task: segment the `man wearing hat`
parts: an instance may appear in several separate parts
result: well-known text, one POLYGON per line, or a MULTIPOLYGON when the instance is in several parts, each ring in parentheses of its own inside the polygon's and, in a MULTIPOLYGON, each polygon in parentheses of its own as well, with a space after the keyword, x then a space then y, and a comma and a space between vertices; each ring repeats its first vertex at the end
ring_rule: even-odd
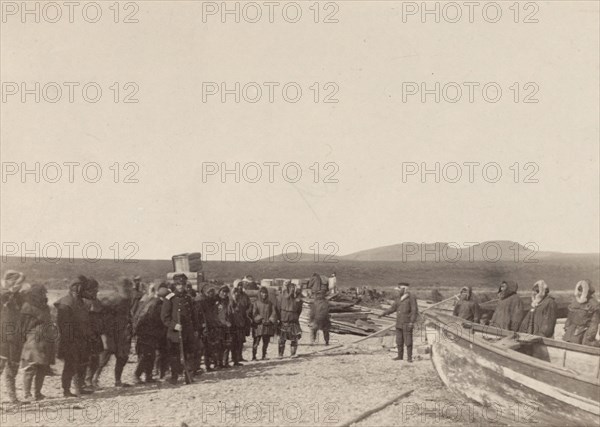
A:
POLYGON ((21 338, 17 330, 17 326, 20 321, 20 314, 22 306, 24 302, 23 295, 30 285, 25 283, 25 278, 24 274, 13 270, 7 270, 1 283, 0 296, 0 377, 6 367, 6 387, 9 397, 10 403, 18 403, 15 381, 18 372, 22 348, 21 338))
POLYGON ((181 357, 183 356, 189 368, 188 361, 192 360, 195 349, 195 341, 199 328, 196 310, 194 310, 192 298, 187 294, 185 289, 187 280, 187 276, 182 273, 174 275, 175 288, 174 292, 166 296, 161 309, 161 318, 163 323, 167 329, 167 339, 171 363, 171 372, 172 376, 170 380, 171 384, 176 384, 179 375, 183 370, 181 363, 181 357), (183 354, 181 356, 180 345, 183 341, 183 354))
POLYGON ((416 299, 408 290, 410 284, 402 282, 395 288, 398 292, 398 297, 394 302, 390 308, 377 317, 389 315, 395 311, 397 316, 396 323, 396 339, 398 356, 392 360, 403 360, 404 344, 407 350, 407 362, 412 363, 413 335, 413 328, 418 316, 418 308, 416 299))

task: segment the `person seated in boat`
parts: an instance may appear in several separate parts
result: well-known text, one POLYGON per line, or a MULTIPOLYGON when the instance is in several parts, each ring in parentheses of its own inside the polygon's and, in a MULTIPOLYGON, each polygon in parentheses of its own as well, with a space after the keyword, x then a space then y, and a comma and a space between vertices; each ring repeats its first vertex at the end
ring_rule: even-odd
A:
POLYGON ((583 339, 582 343, 589 346, 600 347, 600 310, 597 310, 593 316, 591 321, 590 326, 585 333, 583 339))
POLYGON ((598 302, 593 295, 595 291, 588 279, 577 282, 574 293, 575 299, 568 307, 569 312, 565 326, 565 333, 562 340, 577 344, 592 345, 596 338, 598 329, 596 324, 595 332, 591 321, 598 318, 600 309, 598 302))
POLYGON ((480 319, 480 308, 478 303, 473 300, 472 288, 466 286, 461 288, 460 293, 459 300, 455 306, 453 311, 453 315, 462 319, 475 323, 479 323, 480 319))
POLYGON ((398 297, 394 302, 390 308, 377 316, 380 318, 395 312, 397 313, 396 324, 396 340, 398 356, 392 360, 403 360, 404 346, 406 343, 407 355, 407 361, 412 363, 413 337, 413 329, 418 317, 418 309, 416 297, 411 294, 408 289, 409 284, 401 282, 396 288, 398 292, 398 297))
POLYGON ((530 309, 521 323, 519 330, 521 332, 551 338, 553 337, 557 318, 557 305, 553 297, 549 296, 549 289, 547 284, 543 280, 539 280, 533 285, 532 292, 532 301, 530 309))
POLYGON ((516 332, 519 328, 524 315, 524 306, 520 298, 517 293, 518 285, 515 281, 503 281, 498 291, 499 300, 491 320, 490 325, 499 328, 516 332))

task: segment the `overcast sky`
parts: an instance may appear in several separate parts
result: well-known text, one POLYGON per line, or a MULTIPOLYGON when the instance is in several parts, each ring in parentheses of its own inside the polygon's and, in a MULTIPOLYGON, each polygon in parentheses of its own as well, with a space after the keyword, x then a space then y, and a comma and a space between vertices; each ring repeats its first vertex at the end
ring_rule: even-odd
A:
MULTIPOLYGON (((3 164, 1 239, 6 250, 6 243, 97 242, 106 257, 111 257, 110 245, 136 242, 138 258, 165 258, 184 251, 201 251, 206 242, 223 242, 229 247, 254 241, 266 249, 264 242, 297 243, 306 253, 334 241, 339 255, 398 242, 479 242, 494 239, 534 242, 544 251, 599 252, 599 43, 597 2, 539 2, 538 23, 515 24, 506 3, 500 23, 489 24, 477 13, 474 23, 421 23, 418 16, 403 24, 401 2, 339 2, 338 23, 314 23, 314 14, 304 2, 302 20, 288 24, 276 10, 273 23, 233 23, 211 15, 203 24, 201 2, 139 2, 138 24, 116 24, 106 2, 100 22, 91 25, 75 14, 75 23, 22 23, 12 15, 2 24, 1 69, 4 96, 1 115, 2 160, 3 164), (234 167, 234 163, 296 162, 303 174, 297 183, 286 182, 278 165, 271 184, 266 165, 259 183, 235 182, 231 174, 223 184, 219 174, 203 178, 203 162, 234 167), (68 182, 66 165, 59 183, 35 182, 31 174, 23 184, 19 175, 8 175, 13 164, 97 162, 103 170, 98 183, 87 183, 76 167, 74 184, 68 182), (8 96, 6 82, 26 82, 32 87, 35 82, 79 82, 74 102, 69 104, 66 86, 58 103, 21 101, 19 94, 8 96), (403 82, 456 83, 465 90, 457 103, 410 96, 403 103, 403 82), (256 103, 210 96, 203 102, 203 82, 258 83, 264 91, 256 103), (439 182, 430 174, 424 184, 418 174, 402 178, 408 164, 463 164, 463 177, 457 183, 439 182), (470 104, 465 82, 496 83, 504 90, 498 103, 484 101, 479 88, 470 104), (94 81, 104 90, 97 104, 83 101, 80 86, 94 81), (136 83, 138 103, 114 103, 112 84, 119 81, 121 102, 134 86, 124 87, 127 82, 136 83), (294 103, 284 101, 281 86, 293 81, 302 88, 302 99, 294 103), (131 171, 138 183, 114 183, 113 163, 120 162, 119 182, 131 171), (484 177, 481 165, 496 163, 503 175, 496 184, 492 167, 484 177), (263 82, 278 82, 271 104, 263 82), (465 162, 479 162, 471 184, 465 162), (314 182, 314 163, 319 162, 319 183, 314 182), (321 102, 333 91, 337 103, 321 102), (528 94, 539 103, 522 102, 528 94), (322 182, 330 173, 337 182, 322 182), (515 184, 515 163, 521 171, 515 184), (122 167, 130 161, 140 169, 122 167), (320 102, 313 102, 318 85, 320 102), (519 102, 513 100, 518 82, 519 102)), ((446 167, 447 177, 454 178, 455 169, 446 167)), ((248 85, 247 98, 257 96, 248 85)), ((335 10, 321 11, 320 20, 335 10)), ((50 181, 55 172, 46 167, 50 181)))

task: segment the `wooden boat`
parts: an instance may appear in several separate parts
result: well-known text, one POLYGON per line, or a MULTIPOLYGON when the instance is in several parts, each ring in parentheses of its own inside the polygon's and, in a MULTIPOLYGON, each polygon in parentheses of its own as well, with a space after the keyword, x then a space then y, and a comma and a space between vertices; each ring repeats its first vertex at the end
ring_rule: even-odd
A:
POLYGON ((536 423, 540 425, 600 425, 600 349, 531 335, 518 333, 472 323, 432 308, 424 313, 427 338, 432 347, 431 360, 439 376, 448 388, 488 408, 502 419, 515 423, 536 423))

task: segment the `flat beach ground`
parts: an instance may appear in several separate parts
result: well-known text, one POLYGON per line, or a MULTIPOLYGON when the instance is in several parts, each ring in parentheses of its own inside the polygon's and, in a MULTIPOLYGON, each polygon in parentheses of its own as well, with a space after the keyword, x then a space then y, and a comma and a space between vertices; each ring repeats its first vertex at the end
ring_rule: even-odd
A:
MULTIPOLYGON (((193 384, 172 386, 165 382, 117 389, 113 387, 113 360, 106 368, 100 382, 102 389, 82 399, 64 399, 60 386, 60 375, 46 377, 43 392, 48 398, 43 401, 18 407, 3 402, 0 425, 5 426, 191 426, 205 425, 218 426, 288 426, 332 426, 341 425, 406 391, 414 392, 356 424, 362 426, 423 425, 450 426, 475 425, 505 425, 494 412, 467 401, 447 389, 439 379, 427 354, 420 354, 427 347, 421 336, 415 337, 415 363, 392 361, 394 336, 366 341, 367 345, 346 347, 308 356, 315 351, 327 349, 321 340, 310 346, 307 326, 303 325, 304 334, 298 351, 302 357, 278 359, 276 342, 270 345, 267 361, 246 362, 244 366, 200 375, 193 384)), ((356 340, 357 336, 332 334, 330 347, 356 340)), ((132 355, 123 375, 123 380, 131 383, 136 357, 132 355)), ((244 358, 251 359, 250 345, 246 342, 244 358)), ((62 363, 58 360, 53 370, 59 375, 62 370, 62 363)), ((18 378, 18 395, 22 396, 22 374, 18 378)), ((7 399, 3 390, 2 399, 7 399)))

